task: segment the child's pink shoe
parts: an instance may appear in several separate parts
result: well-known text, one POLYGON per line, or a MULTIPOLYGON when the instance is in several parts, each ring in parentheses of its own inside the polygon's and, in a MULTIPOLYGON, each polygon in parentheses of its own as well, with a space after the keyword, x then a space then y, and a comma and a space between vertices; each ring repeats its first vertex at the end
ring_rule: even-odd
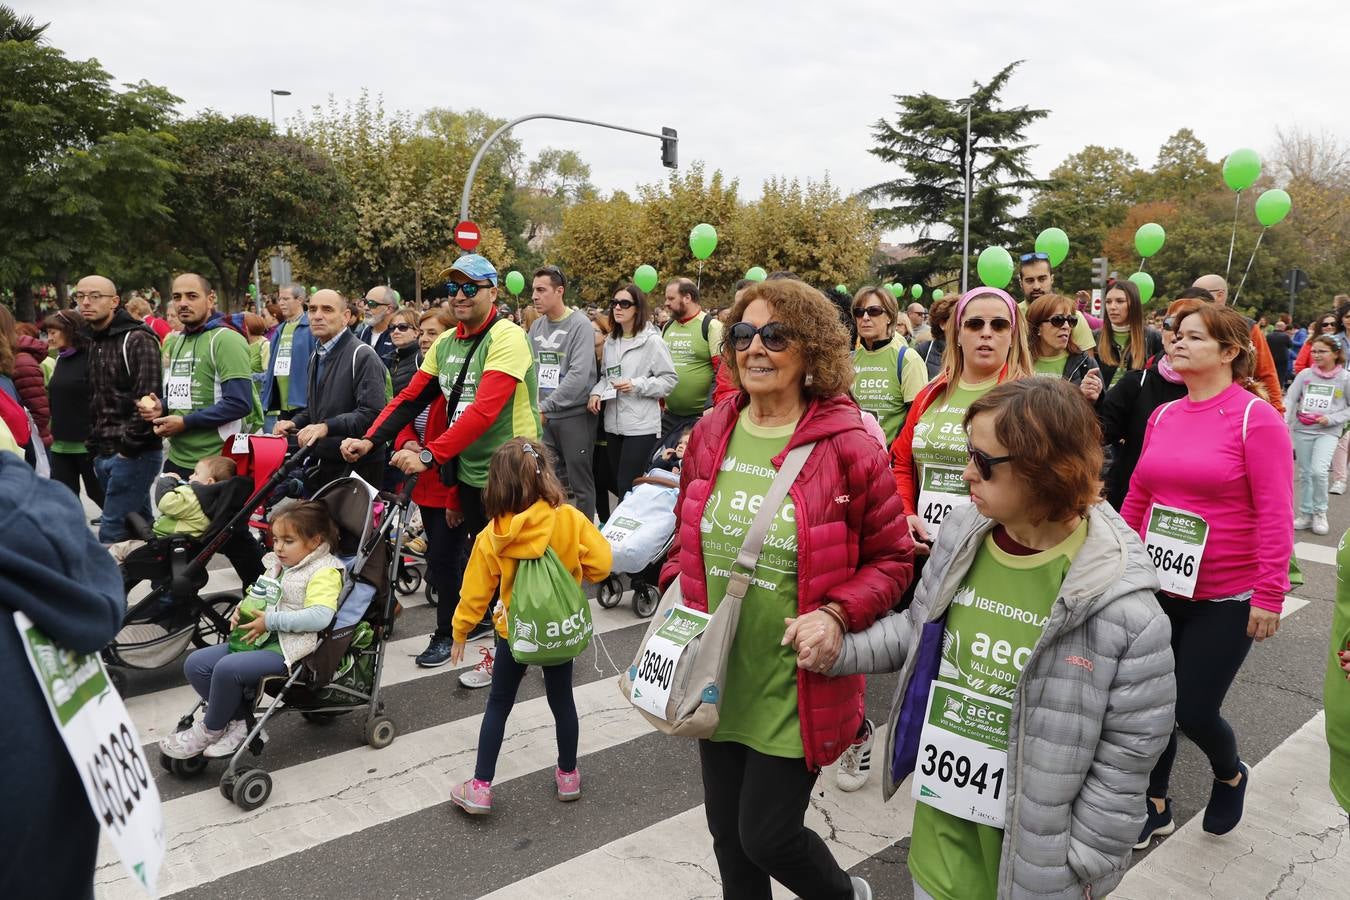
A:
POLYGON ((555 767, 555 779, 558 799, 565 802, 578 800, 581 796, 581 782, 579 771, 575 770, 569 773, 555 767))
POLYGON ((491 812, 492 802, 492 791, 490 783, 470 779, 452 788, 451 797, 452 802, 471 815, 484 815, 491 812))

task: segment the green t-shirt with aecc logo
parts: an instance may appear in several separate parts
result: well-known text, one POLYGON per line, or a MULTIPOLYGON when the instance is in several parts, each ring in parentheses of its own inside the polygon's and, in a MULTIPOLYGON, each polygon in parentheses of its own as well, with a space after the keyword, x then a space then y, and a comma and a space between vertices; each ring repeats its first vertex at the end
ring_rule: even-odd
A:
POLYGON ((889 341, 872 350, 860 345, 853 355, 854 380, 853 393, 856 401, 862 410, 876 418, 885 434, 888 445, 895 439, 902 427, 910 404, 927 383, 927 366, 916 352, 906 348, 901 372, 897 373, 897 361, 904 338, 897 334, 889 341))
POLYGON ((913 458, 920 477, 920 485, 941 482, 946 492, 968 495, 968 489, 960 478, 960 473, 967 465, 967 441, 962 422, 969 406, 998 384, 997 377, 973 385, 961 380, 954 389, 947 390, 942 398, 929 406, 916 424, 912 446, 913 458))
POLYGON ((722 324, 715 317, 710 320, 707 340, 703 339, 702 322, 710 314, 703 312, 684 323, 672 319, 662 333, 669 350, 677 377, 676 386, 666 399, 666 408, 675 415, 683 417, 702 415, 714 377, 712 358, 720 351, 722 341, 722 324))
MULTIPOLYGON (((1088 526, 1085 519, 1064 541, 1050 549, 1021 557, 999 549, 991 532, 986 536, 947 612, 938 680, 1011 704, 1021 674, 1043 632, 1071 564, 1085 542, 1088 526)), ((914 813, 909 864, 914 879, 937 900, 977 900, 996 897, 1004 830, 957 817, 919 801, 914 813)))
MULTIPOLYGON (((784 498, 772 523, 744 601, 729 658, 718 728, 711 740, 741 743, 767 756, 804 758, 798 711, 796 655, 791 646, 782 646, 785 618, 797 616, 797 529, 792 497, 784 498)), ((714 611, 726 591, 731 569, 759 507, 777 473, 772 460, 785 449, 797 423, 770 428, 751 423, 748 412, 742 410, 700 521, 709 611, 714 611)))
MULTIPOLYGON (((285 358, 288 374, 275 374, 276 394, 281 411, 293 411, 296 407, 288 402, 288 389, 290 378, 289 372, 296 371, 295 366, 296 361, 293 356, 292 351, 294 332, 298 324, 298 320, 284 322, 279 333, 276 354, 277 365, 285 358)), ((272 367, 275 373, 275 363, 272 367)))
POLYGON ((1033 363, 1033 370, 1037 375, 1047 377, 1062 378, 1067 360, 1068 354, 1066 352, 1051 356, 1038 358, 1033 363))
POLYGON ((252 365, 248 344, 240 334, 225 327, 214 327, 190 334, 174 333, 165 338, 164 350, 167 361, 162 398, 166 415, 187 415, 210 407, 222 399, 222 382, 237 379, 248 379, 251 389, 252 400, 250 412, 242 419, 216 427, 191 429, 169 438, 169 460, 182 467, 191 468, 203 457, 220 454, 225 438, 236 433, 250 432, 261 426, 262 416, 252 378, 252 365))

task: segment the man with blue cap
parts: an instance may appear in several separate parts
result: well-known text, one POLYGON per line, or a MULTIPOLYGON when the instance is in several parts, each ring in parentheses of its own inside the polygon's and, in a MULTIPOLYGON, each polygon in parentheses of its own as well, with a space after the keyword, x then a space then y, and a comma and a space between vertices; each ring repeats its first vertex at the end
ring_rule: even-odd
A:
MULTIPOLYGON (((527 335, 517 324, 497 316, 498 274, 494 266, 479 254, 464 254, 440 275, 446 279, 449 307, 457 323, 456 329, 440 335, 427 353, 423 365, 406 388, 388 404, 364 438, 350 438, 342 443, 343 456, 352 463, 379 445, 388 443, 438 396, 446 396, 448 429, 419 451, 399 449, 389 463, 411 476, 436 467, 446 485, 456 485, 463 521, 453 528, 445 521, 425 521, 429 544, 452 547, 458 577, 475 536, 488 524, 481 498, 491 457, 503 444, 516 436, 538 441, 540 432, 536 366, 527 335), (443 528, 450 532, 439 542, 432 531, 443 528)), ((427 649, 415 661, 424 668, 444 665, 450 658, 455 597, 442 597, 438 605, 438 624, 427 649)), ((470 635, 470 639, 492 633, 491 621, 487 620, 470 635)))

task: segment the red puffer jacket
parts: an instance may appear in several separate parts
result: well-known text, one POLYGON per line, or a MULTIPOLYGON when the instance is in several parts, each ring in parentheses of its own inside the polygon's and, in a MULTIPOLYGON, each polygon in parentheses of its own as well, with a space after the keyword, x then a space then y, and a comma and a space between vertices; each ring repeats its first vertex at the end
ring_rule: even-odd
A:
MULTIPOLYGON (((802 615, 831 602, 841 604, 850 631, 864 630, 893 606, 913 577, 913 548, 882 450, 863 427, 857 406, 843 396, 811 402, 782 454, 772 461, 779 467, 788 450, 803 443, 818 442, 789 493, 795 505, 798 534, 798 610, 802 615)), ((723 402, 695 426, 682 468, 675 540, 660 577, 663 588, 679 574, 685 605, 702 612, 707 610, 707 591, 699 524, 744 401, 744 394, 736 402, 723 402)), ((807 767, 815 771, 835 761, 854 739, 863 716, 863 677, 855 676, 833 678, 799 669, 797 673, 799 718, 807 767)))
MULTIPOLYGON (((438 466, 418 474, 411 498, 419 508, 458 509, 457 487, 443 485, 438 466)), ((429 405, 424 441, 419 442, 413 423, 408 423, 397 436, 393 449, 400 450, 409 442, 415 442, 422 446, 444 433, 447 428, 446 401, 444 396, 439 396, 429 405)))
POLYGON ((24 405, 31 413, 44 445, 49 447, 53 441, 50 432, 50 408, 41 363, 47 356, 47 346, 45 342, 27 335, 19 334, 17 343, 13 381, 24 405))

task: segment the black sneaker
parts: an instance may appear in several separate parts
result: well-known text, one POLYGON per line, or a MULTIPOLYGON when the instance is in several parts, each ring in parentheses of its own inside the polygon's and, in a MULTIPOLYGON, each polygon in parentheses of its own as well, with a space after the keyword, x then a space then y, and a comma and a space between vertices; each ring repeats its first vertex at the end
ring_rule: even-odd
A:
POLYGON ((1243 815, 1245 794, 1249 780, 1249 771, 1245 764, 1239 763, 1241 778, 1237 785, 1233 786, 1218 780, 1214 781, 1209 802, 1206 808, 1202 823, 1204 832, 1216 835, 1226 834, 1238 825, 1243 815))
POLYGON ((1147 810, 1146 820, 1138 841, 1134 846, 1134 850, 1143 850, 1148 848, 1153 837, 1170 835, 1175 832, 1176 826, 1173 819, 1170 798, 1165 799, 1163 812, 1159 813, 1151 799, 1146 798, 1145 803, 1147 810))
POLYGON ((442 666, 449 662, 451 656, 453 641, 448 637, 440 637, 433 635, 426 650, 416 657, 415 662, 419 667, 431 668, 442 666))
POLYGON ((495 634, 495 625, 490 621, 484 621, 475 626, 468 635, 466 641, 472 641, 495 634))

